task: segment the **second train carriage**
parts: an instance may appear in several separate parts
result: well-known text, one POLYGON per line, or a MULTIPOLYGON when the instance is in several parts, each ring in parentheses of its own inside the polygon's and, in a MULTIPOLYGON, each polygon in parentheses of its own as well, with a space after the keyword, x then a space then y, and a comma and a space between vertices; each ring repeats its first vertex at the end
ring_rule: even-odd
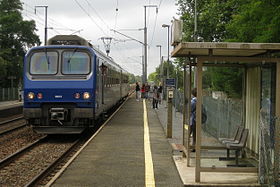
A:
POLYGON ((24 85, 24 116, 36 132, 51 134, 70 133, 81 133, 85 128, 94 126, 95 120, 102 114, 128 95, 129 90, 128 77, 128 73, 112 60, 99 50, 95 48, 83 38, 75 35, 59 35, 49 39, 47 46, 35 47, 29 50, 25 57, 24 64, 24 73, 23 77, 24 85))

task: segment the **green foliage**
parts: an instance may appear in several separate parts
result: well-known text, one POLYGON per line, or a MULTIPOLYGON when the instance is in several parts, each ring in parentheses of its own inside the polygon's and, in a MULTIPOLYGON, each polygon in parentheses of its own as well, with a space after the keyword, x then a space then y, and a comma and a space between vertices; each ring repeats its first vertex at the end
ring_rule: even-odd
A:
POLYGON ((242 94, 242 85, 243 81, 242 80, 244 72, 244 70, 240 68, 236 68, 230 67, 231 68, 226 67, 220 68, 222 67, 208 67, 206 73, 205 71, 205 76, 203 80, 205 85, 208 85, 211 90, 216 91, 224 91, 230 97, 236 97, 241 98, 242 94))
MULTIPOLYGON (((237 42, 246 42, 275 43, 280 42, 280 0, 197 0, 197 34, 199 41, 212 42, 228 41, 237 42)), ((209 88, 212 90, 217 90, 226 92, 231 97, 241 97, 243 69, 238 68, 218 68, 208 68, 203 74, 204 88, 209 88)), ((183 21, 183 41, 194 41, 194 0, 177 0, 178 9, 183 21)), ((178 66, 182 67, 183 59, 178 59, 178 66)))
POLYGON ((273 42, 275 43, 280 42, 280 1, 274 0, 252 0, 245 3, 241 5, 239 13, 232 17, 232 21, 228 24, 226 28, 229 32, 229 36, 228 41, 247 42, 258 42, 269 43, 273 42))
POLYGON ((137 82, 141 82, 141 76, 136 76, 133 74, 128 74, 129 78, 129 83, 132 84, 133 84, 137 82))
MULTIPOLYGON (((216 41, 222 41, 226 38, 227 34, 225 27, 231 20, 232 15, 236 14, 240 5, 243 0, 197 0, 197 32, 198 40, 207 42, 216 41)), ((178 0, 179 12, 183 21, 183 37, 185 41, 194 41, 194 0, 178 0)))
POLYGON ((155 72, 154 72, 150 74, 149 73, 148 80, 150 82, 156 82, 157 78, 155 78, 159 75, 155 72))
MULTIPOLYGON (((170 61, 169 65, 167 61, 165 61, 161 64, 163 64, 163 73, 162 78, 165 79, 167 78, 167 68, 169 68, 169 78, 173 78, 177 79, 177 88, 183 88, 183 72, 181 66, 180 68, 180 63, 181 62, 177 61, 174 62, 170 61)), ((162 82, 161 77, 161 66, 159 65, 156 69, 156 71, 152 73, 148 76, 148 80, 152 82, 153 82, 158 85, 162 82)))
MULTIPOLYGON (((1 74, 1 76, 10 76, 12 75, 17 77, 15 83, 18 84, 22 74, 22 66, 23 58, 27 49, 32 46, 40 44, 39 37, 35 33, 36 28, 34 21, 24 21, 21 15, 22 5, 19 0, 1 0, 0 3, 0 58, 2 59, 0 64, 0 68, 4 74, 1 74)), ((0 87, 6 87, 10 86, 10 82, 5 79, 3 81, 1 78, 0 87)))

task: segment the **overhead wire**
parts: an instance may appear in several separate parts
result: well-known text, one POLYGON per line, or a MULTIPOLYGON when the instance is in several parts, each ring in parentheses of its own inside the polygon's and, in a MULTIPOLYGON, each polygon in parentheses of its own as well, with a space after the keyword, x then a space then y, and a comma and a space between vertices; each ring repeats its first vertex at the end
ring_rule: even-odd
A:
MULTIPOLYGON (((27 3, 24 2, 25 7, 23 7, 23 12, 24 10, 27 16, 27 13, 29 13, 29 18, 36 21, 37 22, 41 21, 43 22, 43 26, 44 26, 45 18, 42 18, 39 14, 34 14, 34 9, 36 7, 33 7, 27 3), (37 17, 38 19, 38 20, 35 18, 37 17), (36 15, 36 17, 35 16, 33 15, 36 15)), ((75 29, 72 29, 55 20, 50 16, 48 16, 48 25, 54 29, 51 29, 51 32, 54 32, 58 34, 62 34, 61 33, 57 31, 55 27, 52 25, 56 25, 60 27, 64 27, 66 31, 67 30, 73 31, 75 29)), ((40 12, 40 10, 37 11, 40 12)))
MULTIPOLYGON (((40 14, 34 14, 34 7, 29 5, 28 3, 24 3, 26 6, 25 10, 26 12, 29 16, 25 16, 36 21, 40 26, 44 26, 44 18, 41 17, 40 14)), ((49 16, 48 15, 48 20, 49 26, 55 28, 55 26, 64 27, 62 28, 58 28, 50 30, 51 32, 55 32, 57 33, 59 32, 55 30, 57 29, 64 30, 63 28, 65 28, 65 30, 71 30, 69 29, 74 30, 58 22, 49 16)), ((84 12, 97 27, 101 30, 103 34, 107 35, 103 28, 96 22, 90 14, 89 11, 86 10, 83 5, 76 0, 75 1, 75 2, 84 12)), ((92 5, 90 1, 89 0, 85 0, 89 8, 91 8, 96 15, 100 20, 107 28, 107 29, 111 30, 107 23, 104 20, 92 5)), ((121 45, 120 48, 118 46, 114 45, 113 48, 115 48, 118 54, 121 54, 123 61, 124 62, 128 60, 126 59, 123 50, 129 50, 125 45, 121 45)), ((114 28, 118 27, 117 26, 118 17, 119 9, 119 2, 120 1, 116 0, 116 11, 114 28)), ((120 39, 115 39, 116 41, 120 41, 120 39)), ((41 12, 41 10, 38 10, 38 12, 41 12)), ((124 66, 127 66, 125 63, 124 66)))
POLYGON ((92 9, 97 16, 101 21, 102 22, 104 23, 108 30, 109 29, 110 30, 111 29, 101 16, 100 16, 98 12, 94 7, 95 6, 92 6, 90 2, 87 0, 85 0, 90 8, 92 9))
POLYGON ((160 0, 159 7, 158 5, 159 9, 161 5, 163 0, 160 0))
POLYGON ((115 30, 117 25, 118 11, 119 10, 118 5, 118 0, 116 0, 117 4, 116 5, 116 10, 115 19, 114 30, 115 30))
POLYGON ((107 36, 106 32, 101 28, 103 27, 100 27, 97 23, 92 17, 84 8, 77 0, 74 0, 76 3, 84 12, 90 19, 100 30, 102 33, 103 31, 103 34, 107 36))

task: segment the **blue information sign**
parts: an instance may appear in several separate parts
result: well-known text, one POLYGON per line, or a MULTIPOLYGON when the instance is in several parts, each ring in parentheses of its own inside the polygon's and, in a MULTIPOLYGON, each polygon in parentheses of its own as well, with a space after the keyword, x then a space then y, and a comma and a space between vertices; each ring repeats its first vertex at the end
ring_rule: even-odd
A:
POLYGON ((169 87, 175 87, 175 81, 176 83, 175 78, 167 78, 166 81, 166 86, 169 87))

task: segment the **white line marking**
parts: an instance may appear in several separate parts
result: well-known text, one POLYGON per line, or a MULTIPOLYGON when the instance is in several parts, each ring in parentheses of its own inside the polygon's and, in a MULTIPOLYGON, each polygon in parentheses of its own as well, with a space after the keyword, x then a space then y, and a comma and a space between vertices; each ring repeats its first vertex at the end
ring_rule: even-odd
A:
POLYGON ((144 118, 144 144, 145 162, 145 186, 148 187, 155 187, 154 171, 153 167, 153 163, 150 144, 149 130, 148 121, 148 117, 146 107, 146 102, 147 101, 143 100, 143 104, 144 112, 143 116, 144 118))

